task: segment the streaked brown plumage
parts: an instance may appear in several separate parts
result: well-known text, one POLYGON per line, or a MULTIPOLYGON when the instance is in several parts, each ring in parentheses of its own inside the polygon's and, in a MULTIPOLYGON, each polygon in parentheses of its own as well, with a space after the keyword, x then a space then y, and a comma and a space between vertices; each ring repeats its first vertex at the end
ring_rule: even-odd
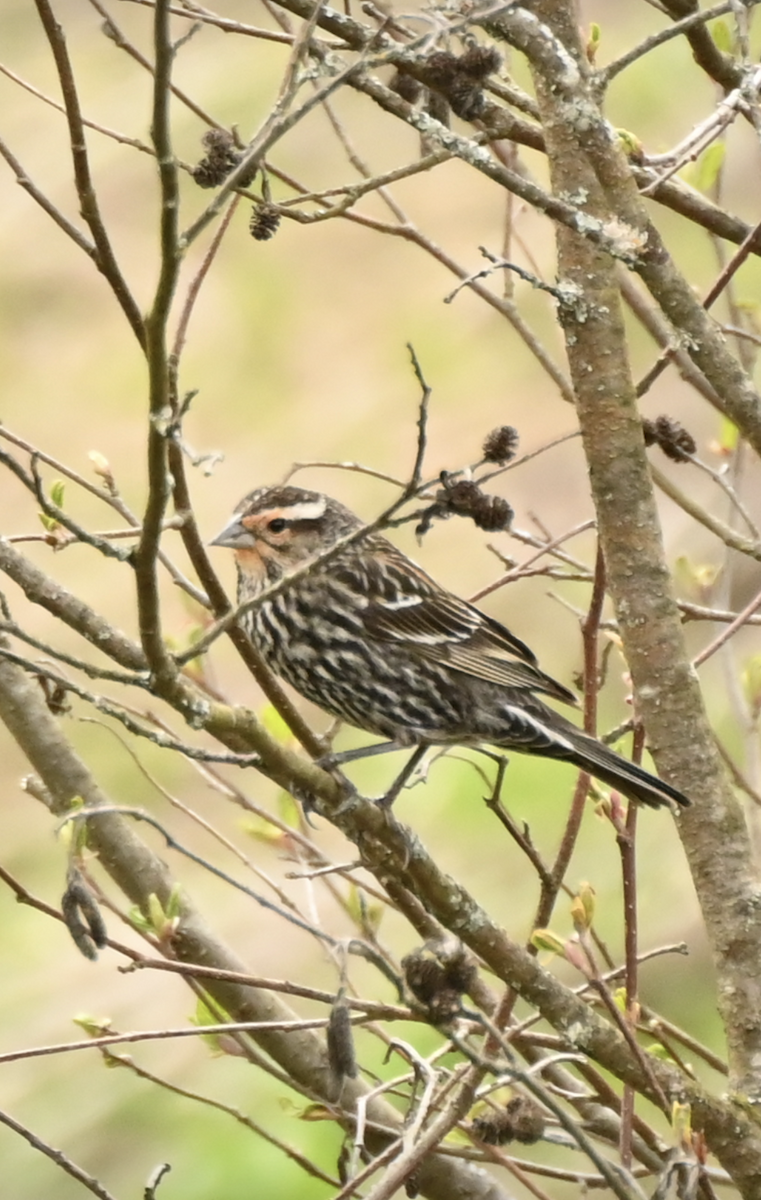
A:
MULTIPOLYGON (((531 650, 500 623, 439 586, 385 538, 374 533, 350 543, 325 562, 317 564, 245 615, 244 625, 274 672, 331 715, 401 745, 484 744, 569 762, 644 804, 690 803, 680 792, 590 737, 540 700, 537 693, 575 704, 574 694, 543 672, 531 650)), ((238 600, 246 601, 318 557, 344 536, 362 527, 358 518, 340 503, 321 494, 292 486, 261 487, 245 497, 227 526, 212 544, 234 548, 238 567, 238 600)))

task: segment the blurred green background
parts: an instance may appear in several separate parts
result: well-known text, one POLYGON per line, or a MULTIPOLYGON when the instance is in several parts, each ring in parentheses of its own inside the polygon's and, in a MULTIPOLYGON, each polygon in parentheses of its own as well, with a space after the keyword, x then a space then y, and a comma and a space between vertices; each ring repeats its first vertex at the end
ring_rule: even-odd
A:
MULTIPOLYGON (((184 432, 194 452, 224 454, 212 473, 191 472, 197 515, 211 538, 247 489, 280 478, 295 461, 349 460, 404 478, 414 460, 418 393, 405 344, 412 342, 433 392, 426 474, 477 461, 485 433, 503 422, 517 426, 525 452, 575 428, 574 415, 505 320, 467 290, 444 304, 457 279, 410 242, 338 219, 307 227, 287 220, 269 244, 252 241, 242 204, 194 309, 181 374, 182 390, 198 389, 184 432)), ((146 374, 139 349, 106 285, 83 253, 55 227, 3 167, 0 236, 0 418, 9 429, 93 479, 89 451, 105 454, 126 500, 139 514, 145 499, 146 374)), ((6 1064, 0 1070, 0 1105, 123 1197, 137 1195, 158 1161, 174 1165, 160 1192, 161 1200, 330 1195, 269 1146, 224 1117, 139 1081, 127 1069, 108 1073, 93 1051, 6 1064)), ((74 1015, 108 1016, 117 1030, 183 1025, 194 1007, 182 982, 166 975, 119 974, 119 957, 106 951, 95 965, 81 959, 62 927, 21 906, 0 888, 0 1052, 77 1038, 74 1015)), ((487 786, 470 765, 441 762, 397 806, 443 867, 461 879, 519 941, 527 937, 536 900, 535 879, 481 802, 487 786)), ((639 846, 643 949, 685 940, 691 957, 657 959, 642 969, 643 999, 722 1052, 699 914, 674 826, 666 813, 642 813, 639 846)), ((233 1057, 216 1057, 197 1039, 134 1046, 134 1060, 184 1088, 201 1090, 249 1112, 333 1172, 339 1137, 332 1128, 296 1120, 302 1102, 233 1057)), ((181 49, 175 81, 218 121, 251 136, 273 103, 288 54, 283 47, 204 28, 181 49)), ((93 130, 87 138, 101 204, 121 265, 141 307, 148 308, 157 277, 158 191, 152 159, 93 130)), ((471 272, 482 268, 479 246, 501 253, 506 196, 461 165, 399 183, 394 193, 413 223, 471 272)), ((183 861, 167 856, 215 927, 259 973, 336 988, 337 968, 318 945, 183 861)), ((676 39, 619 78, 610 90, 608 115, 657 153, 678 142, 717 100, 676 39)), ((64 0, 55 9, 66 30, 85 114, 100 126, 149 142, 150 76, 100 32, 101 16, 87 5, 64 0)), ((281 851, 247 837, 242 814, 187 764, 140 745, 140 761, 188 806, 215 824, 336 936, 350 935, 352 925, 321 889, 284 879, 293 866, 281 851)), ((582 662, 578 622, 549 592, 584 610, 589 589, 537 577, 494 593, 483 605, 537 650, 548 672, 569 683, 582 662)), ((57 904, 64 886, 65 853, 46 814, 19 789, 27 765, 2 733, 2 863, 42 898, 57 904)), ((186 843, 240 877, 246 870, 154 789, 113 735, 76 701, 65 722, 72 739, 116 802, 148 808, 186 843)), ((0 78, 0 132, 36 183, 79 225, 64 118, 3 74, 0 78)), ((592 516, 584 465, 576 438, 506 475, 498 486, 516 510, 515 526, 535 531, 534 515, 554 535, 592 516)), ((487 543, 522 560, 528 553, 505 535, 484 535, 467 522, 438 523, 418 548, 408 526, 395 540, 446 585, 468 597, 501 570, 487 543)), ((77 546, 60 553, 29 542, 28 555, 134 637, 136 620, 130 571, 77 546)), ((556 849, 574 783, 573 772, 514 757, 504 797, 547 857, 556 849)), ((617 959, 622 955, 619 864, 612 830, 590 807, 568 882, 590 881, 598 892, 600 930, 617 959)), ((276 148, 271 161, 313 190, 356 178, 324 114, 317 110, 276 148)), ((2 63, 47 95, 59 97, 52 61, 33 7, 25 0, 5 0, 0 13, 2 63)), ((346 89, 334 98, 335 110, 375 172, 415 159, 417 138, 346 89)), ((0 1159, 15 1200, 76 1200, 84 1190, 1 1126, 0 1159)), ((647 4, 581 3, 582 23, 601 22, 603 64, 664 23, 647 4)), ((720 432, 716 414, 669 370, 642 403, 646 416, 666 412, 688 424, 706 457, 720 432)), ((757 220, 758 156, 749 154, 750 128, 730 133, 724 199, 743 218, 757 220)), ((360 474, 311 468, 296 481, 330 491, 369 519, 393 496, 389 486, 360 474)), ((704 292, 717 270, 714 249, 672 215, 657 210, 658 222, 695 289, 704 292)), ((719 566, 721 550, 667 500, 662 510, 670 559, 719 566)), ((553 280, 554 250, 550 223, 515 205, 516 260, 553 280)), ((35 504, 7 472, 0 474, 3 534, 40 533, 35 504)), ((548 297, 515 282, 520 311, 562 366, 562 345, 548 297)), ((255 690, 228 647, 216 646, 210 670, 230 699, 259 704, 255 690)), ((176 153, 185 163, 199 160, 204 123, 177 101, 172 103, 176 153)), ((111 6, 115 20, 137 47, 150 57, 150 10, 122 2, 111 6)), ((10 608, 40 636, 76 652, 82 647, 41 612, 30 612, 9 583, 10 608)), ((603 728, 626 716, 624 666, 614 650, 602 708, 603 728)), ((183 644, 197 622, 197 612, 166 582, 166 632, 183 644)), ((112 528, 114 519, 69 483, 66 507, 93 528, 112 528)), ((706 668, 713 717, 731 743, 720 669, 706 668)), ((392 767, 383 761, 358 765, 352 775, 368 792, 381 791, 392 767)), ((182 174, 182 227, 189 224, 210 199, 182 174)), ((409 928, 387 915, 380 937, 400 955, 415 945, 409 928)), ((723 514, 723 502, 711 481, 681 472, 680 483, 723 514)), ((277 791, 256 775, 233 779, 264 807, 278 804, 277 791)), ((653 347, 632 323, 632 359, 637 377, 654 361, 653 347)), ((272 28, 260 6, 228 0, 223 14, 272 28)), ((358 987, 392 1000, 392 990, 367 966, 352 969, 358 987)), ((353 857, 332 829, 319 828, 314 837, 340 861, 353 857)), ((201 263, 209 241, 205 237, 187 254, 181 295, 201 263)), ((572 552, 593 563, 594 539, 587 533, 570 544, 572 552)), ((753 296, 759 270, 753 262, 740 277, 740 295, 753 296)), ((390 222, 388 210, 373 198, 360 211, 390 222)), ((566 936, 573 930, 562 901, 553 926, 566 936)), ((220 572, 233 588, 233 563, 218 551, 220 572)), ((521 153, 533 173, 547 177, 539 156, 521 153)), ((183 563, 178 536, 167 535, 166 548, 183 563)), ((705 628, 690 628, 695 650, 710 636, 705 628)), ((111 918, 115 937, 140 941, 111 918)))

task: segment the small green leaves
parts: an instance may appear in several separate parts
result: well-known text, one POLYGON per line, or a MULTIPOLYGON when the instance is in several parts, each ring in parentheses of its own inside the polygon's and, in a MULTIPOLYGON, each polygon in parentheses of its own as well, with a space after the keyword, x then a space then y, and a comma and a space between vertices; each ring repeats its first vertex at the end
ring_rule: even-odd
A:
POLYGON ((152 892, 148 899, 148 912, 146 916, 139 908, 133 906, 130 911, 130 918, 134 926, 143 933, 150 933, 162 940, 170 940, 177 928, 181 917, 181 888, 175 883, 164 907, 156 894, 152 892))
POLYGON ((530 940, 531 945, 537 950, 565 956, 565 941, 549 929, 535 929, 532 934, 530 940))
POLYGON ((103 1017, 97 1018, 89 1014, 79 1014, 73 1018, 74 1023, 82 1028, 90 1037, 99 1037, 107 1035, 112 1032, 112 1025, 111 1018, 103 1017))
POLYGON ((685 555, 680 555, 675 562, 676 577, 681 586, 699 600, 704 602, 710 598, 715 584, 721 570, 721 566, 711 563, 696 563, 685 555))
POLYGON ((589 29, 589 33, 586 45, 586 55, 589 63, 593 65, 595 63, 597 54, 601 44, 601 27, 597 22, 592 22, 589 29))
MULTIPOLYGON (((56 517, 47 513, 40 511, 37 516, 46 532, 50 537, 51 544, 55 545, 59 542, 60 536, 64 531, 56 517)), ((50 489, 50 498, 53 505, 59 509, 63 508, 65 489, 65 482, 59 479, 53 482, 50 489)))
POLYGON ((570 910, 575 929, 579 932, 588 930, 593 924, 595 909, 595 890, 589 883, 585 882, 580 885, 578 893, 573 899, 570 910))
MULTIPOLYGON (((191 1018, 191 1023, 199 1028, 216 1027, 232 1019, 228 1013, 215 1003, 215 1010, 210 1009, 203 997, 199 997, 194 1014, 191 1018)), ((202 1040, 210 1047, 214 1054, 240 1057, 243 1053, 240 1045, 233 1033, 227 1034, 216 1029, 216 1031, 201 1035, 202 1040)))
POLYGON ((616 133, 620 144, 628 159, 636 163, 642 162, 644 154, 644 147, 642 142, 638 136, 629 130, 618 127, 616 133))

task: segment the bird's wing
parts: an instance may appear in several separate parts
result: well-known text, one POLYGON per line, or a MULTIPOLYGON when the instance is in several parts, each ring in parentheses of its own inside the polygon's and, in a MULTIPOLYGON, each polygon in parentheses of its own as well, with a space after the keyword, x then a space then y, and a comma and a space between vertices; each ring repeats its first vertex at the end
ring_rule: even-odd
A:
POLYGON ((568 703, 577 704, 573 693, 541 671, 531 650, 506 628, 468 603, 443 590, 417 567, 413 575, 408 562, 403 563, 405 570, 395 569, 396 563, 387 561, 385 565, 383 593, 375 592, 364 610, 364 624, 371 635, 382 640, 400 642, 419 655, 468 675, 503 686, 543 692, 568 703))

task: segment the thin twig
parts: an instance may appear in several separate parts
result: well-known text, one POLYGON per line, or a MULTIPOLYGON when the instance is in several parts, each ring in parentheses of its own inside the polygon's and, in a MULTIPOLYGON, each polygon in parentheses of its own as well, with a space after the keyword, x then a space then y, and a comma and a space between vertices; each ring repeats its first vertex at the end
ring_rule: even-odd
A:
MULTIPOLYGON (((171 750, 189 758, 204 762, 223 763, 244 767, 261 764, 260 756, 255 753, 240 754, 230 751, 209 751, 181 741, 135 719, 127 710, 126 706, 114 704, 101 695, 96 695, 52 669, 18 654, 4 646, 0 646, 0 658, 15 663, 37 678, 50 680, 65 693, 70 692, 120 723, 133 735, 144 738, 161 748, 171 750)), ((128 681, 140 687, 139 678, 128 681)))
MULTIPOLYGON (((90 4, 104 18, 103 32, 118 48, 122 50, 146 71, 153 76, 154 69, 153 65, 126 37, 116 24, 108 11, 99 0, 89 0, 90 4)), ((174 84, 170 82, 171 93, 192 112, 202 120, 205 125, 214 128, 221 128, 206 111, 202 108, 183 91, 174 84)), ((151 0, 147 7, 154 8, 154 0, 151 0)), ((131 0, 135 3, 142 3, 142 0, 131 0)), ((167 7, 167 12, 172 10, 167 7)))
POLYGON ((16 182, 25 190, 64 233, 82 250, 94 261, 97 254, 95 244, 87 239, 50 199, 32 180, 21 163, 12 152, 4 140, 0 139, 0 153, 15 174, 16 182))
MULTIPOLYGON (((712 305, 751 253, 761 248, 761 221, 749 231, 736 252, 722 270, 707 293, 702 306, 708 311, 712 305)), ((675 339, 664 351, 637 385, 636 390, 637 396, 641 397, 650 389, 655 381, 681 348, 681 342, 675 339)))
POLYGON ((34 0, 52 52, 61 86, 69 130, 75 181, 82 215, 90 230, 96 252, 95 263, 105 277, 124 313, 129 325, 141 346, 145 346, 145 331, 139 307, 131 293, 118 265, 100 210, 89 163, 83 122, 74 72, 69 57, 63 30, 47 0, 34 0))
POLYGON ((199 268, 188 287, 184 303, 180 314, 169 360, 170 380, 170 392, 173 402, 173 409, 177 412, 177 377, 181 355, 185 344, 189 322, 201 289, 232 220, 241 198, 235 195, 223 217, 199 268))
POLYGON ((115 1200, 115 1197, 102 1186, 99 1181, 78 1166, 60 1150, 54 1148, 4 1111, 0 1111, 0 1122, 24 1138, 32 1148, 46 1156, 100 1200, 115 1200))
POLYGON ((275 903, 233 877, 179 842, 158 820, 143 810, 127 806, 111 805, 105 805, 97 807, 81 808, 73 810, 65 817, 66 822, 88 821, 112 814, 119 814, 128 816, 137 821, 147 823, 164 837, 168 848, 175 851, 192 861, 230 886, 246 895, 267 910, 273 912, 290 924, 332 946, 336 945, 338 940, 300 917, 289 909, 275 903))
POLYGON ((650 468, 654 481, 659 488, 683 510, 708 529, 728 547, 735 550, 761 562, 761 544, 738 533, 724 522, 715 517, 703 506, 698 503, 674 484, 671 478, 651 463, 650 468))
MULTIPOLYGON (((617 831, 617 840, 621 861, 625 944, 625 993, 626 1019, 635 1027, 638 1019, 638 931, 636 846, 637 804, 628 804, 625 828, 617 831)), ((632 1128, 635 1098, 634 1089, 626 1085, 623 1092, 620 1144, 621 1160, 628 1169, 632 1166, 632 1128)), ((644 744, 644 728, 639 722, 635 727, 632 751, 633 762, 640 763, 644 744)))
POLYGON ((327 1184, 333 1189, 339 1186, 339 1181, 323 1170, 318 1165, 295 1147, 277 1137, 247 1114, 234 1107, 207 1095, 182 1087, 161 1077, 141 1066, 129 1055, 115 1055, 110 1049, 104 1048, 103 1057, 106 1065, 124 1067, 137 1078, 144 1080, 174 1095, 189 1099, 209 1109, 217 1111, 231 1117, 246 1129, 254 1133, 295 1163, 305 1174, 327 1184))
POLYGON ((345 548, 387 526, 397 511, 405 505, 420 488, 420 484, 414 485, 414 479, 418 479, 425 450, 426 416, 430 391, 418 375, 424 389, 419 408, 417 449, 413 472, 401 495, 384 510, 376 519, 341 537, 319 555, 284 575, 281 579, 267 587, 254 598, 238 604, 235 609, 218 619, 195 645, 193 651, 177 656, 177 663, 181 664, 203 652, 220 636, 231 628, 246 613, 257 609, 283 590, 340 554, 345 548))
POLYGON ((693 659, 693 666, 697 667, 703 663, 719 649, 741 628, 746 624, 748 620, 761 606, 761 591, 749 603, 719 635, 693 659))
MULTIPOLYGON (((594 582, 588 613, 582 627, 582 638, 584 653, 584 729, 593 736, 596 732, 599 683, 597 658, 598 652, 598 631, 605 597, 606 579, 605 563, 601 545, 598 545, 594 582)), ((558 851, 552 867, 549 887, 543 883, 533 928, 545 928, 548 924, 574 850, 580 829, 590 782, 589 774, 583 771, 578 776, 571 807, 558 851)))
MULTIPOLYGON (((702 25, 715 18, 733 10, 732 0, 724 1, 700 12, 693 13, 675 22, 669 27, 647 37, 640 43, 595 73, 593 77, 593 86, 603 91, 610 81, 628 67, 659 46, 697 26, 702 25)), ((758 4, 761 0, 749 0, 749 7, 758 4)))

